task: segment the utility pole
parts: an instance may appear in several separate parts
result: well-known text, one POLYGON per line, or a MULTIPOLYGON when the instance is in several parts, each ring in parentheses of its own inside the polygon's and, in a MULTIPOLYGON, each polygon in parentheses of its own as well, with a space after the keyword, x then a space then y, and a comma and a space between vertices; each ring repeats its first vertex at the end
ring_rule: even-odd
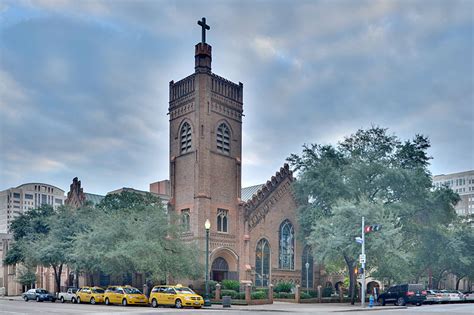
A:
POLYGON ((361 272, 362 278, 361 299, 361 307, 365 307, 365 265, 366 261, 365 250, 365 221, 363 216, 362 219, 362 225, 361 229, 362 233, 362 251, 361 256, 359 260, 362 266, 362 274, 361 272))

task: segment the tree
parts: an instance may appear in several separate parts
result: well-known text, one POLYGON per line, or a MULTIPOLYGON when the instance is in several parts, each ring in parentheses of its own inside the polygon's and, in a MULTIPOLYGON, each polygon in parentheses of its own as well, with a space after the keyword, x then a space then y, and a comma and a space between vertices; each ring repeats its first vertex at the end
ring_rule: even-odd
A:
POLYGON ((402 142, 396 136, 387 134, 387 128, 372 127, 366 130, 359 130, 336 145, 304 145, 302 155, 291 154, 288 160, 296 172, 298 179, 293 186, 299 203, 299 220, 303 230, 303 236, 312 247, 316 257, 325 262, 337 259, 344 259, 349 275, 351 292, 355 282, 354 268, 359 250, 353 238, 360 235, 360 218, 363 214, 371 224, 383 224, 383 230, 379 233, 367 236, 371 246, 366 246, 366 250, 370 253, 369 264, 374 274, 392 279, 400 279, 414 276, 412 271, 401 267, 408 265, 419 238, 419 230, 411 226, 413 222, 423 222, 425 214, 430 216, 435 199, 438 212, 435 221, 441 217, 452 218, 454 198, 434 198, 432 191, 431 175, 427 168, 430 158, 426 152, 430 145, 426 137, 417 134, 414 139, 402 142))
POLYGON ((202 274, 202 266, 195 263, 199 252, 194 244, 181 241, 181 228, 168 222, 174 222, 174 218, 170 218, 163 206, 160 199, 150 194, 143 195, 129 192, 123 192, 119 194, 110 194, 97 207, 100 211, 95 212, 94 218, 83 232, 78 234, 74 248, 74 261, 81 270, 89 272, 101 271, 114 275, 121 275, 132 270, 143 274, 150 280, 163 280, 170 276, 195 278, 202 274))
POLYGON ((12 223, 11 228, 14 238, 14 242, 5 259, 6 263, 10 264, 23 263, 29 267, 30 271, 32 266, 40 265, 52 268, 54 273, 56 290, 60 290, 61 277, 63 266, 71 261, 71 250, 75 235, 77 231, 75 222, 75 214, 74 210, 66 206, 60 206, 56 212, 52 207, 43 204, 40 208, 31 210, 17 217, 12 223))

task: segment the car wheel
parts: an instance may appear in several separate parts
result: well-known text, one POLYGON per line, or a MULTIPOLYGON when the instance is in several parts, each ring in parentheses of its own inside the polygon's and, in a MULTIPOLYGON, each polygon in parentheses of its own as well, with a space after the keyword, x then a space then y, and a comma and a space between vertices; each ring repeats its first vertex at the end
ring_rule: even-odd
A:
POLYGON ((383 306, 385 306, 386 302, 385 304, 385 299, 383 298, 381 298, 379 303, 383 306))
POLYGON ((54 298, 50 301, 53 303, 57 302, 56 301, 56 299, 54 298))
POLYGON ((36 297, 36 301, 39 302, 41 301, 39 297, 36 297))
POLYGON ((94 304, 92 305, 96 304, 96 302, 94 298, 92 297, 90 300, 90 304, 94 304))
POLYGON ((179 299, 178 298, 175 302, 175 307, 179 309, 182 308, 182 301, 179 299))
POLYGON ((127 300, 124 298, 122 301, 122 305, 125 306, 127 306, 127 300))
POLYGON ((61 297, 60 299, 61 303, 65 303, 64 297, 61 297))
POLYGON ((422 303, 418 302, 417 301, 416 306, 421 306, 421 304, 422 303))
POLYGON ((75 304, 77 302, 75 298, 73 297, 71 300, 72 303, 75 304))
POLYGON ((156 299, 153 299, 152 302, 153 303, 151 303, 153 308, 157 308, 158 307, 158 303, 156 299))
POLYGON ((81 302, 81 300, 79 296, 77 299, 77 304, 80 304, 81 302))
POLYGON ((23 298, 25 302, 28 302, 28 298, 29 297, 25 296, 23 298))
POLYGON ((194 307, 194 309, 201 309, 201 306, 196 306, 198 307, 194 307))
POLYGON ((396 305, 397 304, 399 306, 403 306, 405 305, 405 301, 403 297, 402 297, 398 298, 396 305))
POLYGON ((106 305, 110 305, 110 302, 108 298, 107 299, 106 297, 105 302, 106 305))

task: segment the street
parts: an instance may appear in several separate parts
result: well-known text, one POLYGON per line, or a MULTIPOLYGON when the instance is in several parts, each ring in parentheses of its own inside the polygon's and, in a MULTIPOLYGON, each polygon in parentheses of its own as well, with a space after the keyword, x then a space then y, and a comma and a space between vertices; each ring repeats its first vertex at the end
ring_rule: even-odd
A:
POLYGON ((238 314, 348 314, 365 314, 369 313, 372 315, 383 314, 387 314, 391 315, 396 314, 456 314, 460 315, 465 314, 474 315, 474 304, 453 304, 431 305, 424 305, 420 307, 411 306, 407 307, 380 307, 370 310, 361 310, 359 306, 351 306, 347 304, 300 304, 277 302, 272 305, 248 306, 233 306, 229 309, 224 309, 220 306, 216 305, 210 308, 196 310, 192 309, 159 308, 155 309, 148 307, 132 307, 96 305, 61 303, 53 303, 45 302, 41 303, 2 299, 0 302, 0 314, 113 314, 212 314, 225 314, 229 315, 238 314))

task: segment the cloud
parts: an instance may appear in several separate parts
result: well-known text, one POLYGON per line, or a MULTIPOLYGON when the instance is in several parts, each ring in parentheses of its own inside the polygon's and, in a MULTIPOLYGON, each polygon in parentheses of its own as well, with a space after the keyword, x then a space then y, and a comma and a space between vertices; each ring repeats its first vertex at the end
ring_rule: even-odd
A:
POLYGON ((299 152, 303 143, 335 143, 356 130, 376 124, 388 128, 402 138, 410 138, 418 132, 432 137, 433 173, 442 173, 474 168, 473 137, 473 39, 472 2, 464 1, 408 1, 282 1, 266 2, 244 1, 211 1, 204 3, 189 1, 38 1, 7 2, 2 9, 5 23, 1 25, 0 115, 9 117, 1 125, 0 175, 1 189, 28 181, 50 181, 58 186, 67 188, 72 177, 79 176, 90 192, 103 193, 126 185, 147 190, 149 182, 168 177, 168 81, 181 79, 194 71, 194 45, 201 35, 195 21, 205 15, 212 26, 207 39, 213 45, 213 71, 233 81, 244 83, 243 162, 243 184, 248 185, 264 182, 278 170, 290 153, 299 152), (59 171, 36 171, 28 166, 36 159, 47 169, 59 171), (25 158, 7 159, 6 151, 25 158), (457 152, 459 156, 454 160, 451 152, 457 152))

